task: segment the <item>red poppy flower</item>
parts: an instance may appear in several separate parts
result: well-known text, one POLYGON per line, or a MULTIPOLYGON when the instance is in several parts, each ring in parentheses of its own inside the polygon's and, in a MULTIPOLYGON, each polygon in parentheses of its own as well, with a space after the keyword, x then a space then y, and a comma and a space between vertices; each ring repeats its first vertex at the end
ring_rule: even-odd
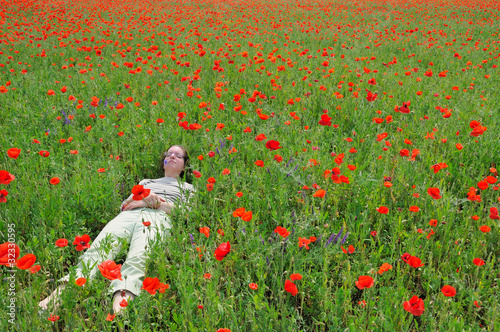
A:
POLYGON ((43 151, 39 151, 40 156, 45 157, 49 157, 50 153, 51 152, 47 151, 41 150, 43 151))
POLYGON ((325 196, 326 191, 322 189, 321 189, 317 191, 313 194, 313 197, 317 197, 322 198, 325 196))
POLYGON ((267 138, 264 134, 260 134, 256 136, 255 139, 257 141, 261 141, 267 138))
POLYGON ((456 295, 456 291, 455 288, 449 285, 445 285, 441 290, 443 294, 447 297, 454 297, 456 295))
POLYGON ((252 216, 252 211, 245 211, 241 217, 242 220, 245 221, 249 221, 251 220, 253 215, 252 216))
POLYGON ((207 239, 210 235, 210 231, 208 227, 201 227, 200 229, 199 227, 199 232, 205 235, 207 239))
POLYGON ((76 236, 74 241, 72 245, 76 245, 76 250, 79 251, 90 248, 89 241, 90 243, 90 239, 89 235, 86 234, 82 236, 76 236))
POLYGON ((274 150, 281 149, 280 142, 275 140, 270 140, 266 142, 266 148, 267 148, 272 151, 274 150))
POLYGON ((473 264, 478 265, 476 266, 480 266, 485 265, 485 264, 484 260, 483 260, 479 258, 474 258, 473 260, 473 264))
POLYGON ((409 209, 410 212, 418 212, 420 210, 418 206, 411 206, 409 209))
POLYGON ((164 294, 166 290, 170 288, 170 285, 168 284, 164 284, 160 282, 160 287, 159 285, 158 291, 163 294, 163 292, 164 294))
POLYGON ((82 278, 78 278, 75 280, 75 284, 78 286, 83 286, 86 282, 87 281, 86 278, 80 277, 82 278))
POLYGON ((228 242, 220 244, 216 250, 215 251, 214 255, 216 259, 216 260, 220 261, 224 259, 224 258, 230 251, 230 245, 229 240, 228 242))
POLYGON ((323 126, 330 126, 332 125, 331 120, 331 116, 330 118, 327 114, 323 114, 321 115, 321 119, 318 123, 323 126))
POLYGON ((102 275, 106 278, 110 280, 116 280, 114 279, 123 280, 121 274, 121 264, 116 264, 115 262, 111 260, 107 260, 107 261, 102 262, 98 267, 102 275))
POLYGON ((358 288, 359 289, 361 290, 365 288, 370 288, 374 285, 374 281, 372 277, 368 276, 360 276, 356 282, 355 283, 358 288))
POLYGON ((415 295, 410 300, 403 303, 403 306, 405 310, 409 312, 415 316, 419 316, 423 314, 424 310, 424 301, 415 295))
POLYGON ((249 286, 251 289, 256 290, 257 290, 258 286, 256 283, 250 283, 249 286))
POLYGON ((407 149, 403 149, 401 150, 400 151, 400 155, 403 157, 409 156, 409 150, 407 149))
POLYGON ((379 268, 378 274, 382 274, 387 271, 393 268, 392 265, 391 265, 387 263, 383 263, 379 268))
POLYGON ((298 289, 296 285, 291 281, 288 278, 285 282, 284 288, 286 292, 290 293, 292 296, 296 296, 298 293, 298 289))
POLYGON ((298 238, 299 242, 298 241, 299 248, 300 248, 304 246, 307 249, 305 250, 309 250, 310 249, 308 245, 309 244, 311 243, 311 240, 306 238, 302 238, 300 237, 298 238))
POLYGON ((256 166, 262 167, 264 166, 264 162, 261 160, 257 160, 255 163, 256 166))
POLYGON ((9 173, 8 171, 4 170, 0 170, 0 184, 8 185, 9 183, 15 179, 15 176, 9 173))
POLYGON ((408 107, 411 105, 410 101, 406 102, 403 102, 403 106, 399 107, 398 106, 396 112, 398 112, 398 111, 402 113, 406 114, 410 113, 410 111, 408 107))
POLYGON ((405 263, 409 263, 408 262, 411 257, 412 256, 408 253, 404 253, 401 257, 401 258, 405 263))
POLYGON ((246 208, 242 207, 237 209, 233 212, 233 216, 236 217, 240 217, 245 213, 245 209, 246 208))
POLYGON ((60 317, 55 315, 52 315, 51 313, 50 317, 47 318, 48 320, 54 322, 60 319, 60 317))
POLYGON ((379 94, 375 94, 370 91, 367 92, 367 98, 366 96, 367 101, 371 102, 377 99, 378 95, 379 94))
POLYGON ((142 224, 146 227, 147 227, 151 226, 151 222, 149 221, 143 221, 142 224))
POLYGON ((213 186, 214 187, 212 183, 208 183, 206 184, 207 188, 207 192, 208 190, 209 192, 213 190, 213 186))
POLYGON ((414 160, 416 157, 417 156, 420 154, 420 150, 418 149, 413 149, 412 152, 411 159, 409 160, 414 160))
POLYGON ((33 254, 26 254, 26 255, 22 257, 17 260, 17 267, 24 270, 28 269, 32 267, 36 260, 36 256, 33 254))
POLYGON ((0 203, 6 203, 7 201, 5 197, 9 194, 5 189, 1 189, 3 190, 0 190, 0 203))
POLYGON ((479 125, 479 126, 474 127, 472 133, 471 131, 470 136, 478 137, 479 136, 484 134, 484 133, 487 129, 487 127, 484 127, 479 125))
POLYGON ((281 237, 286 238, 291 233, 287 229, 280 226, 277 226, 274 231, 274 232, 279 234, 281 237))
POLYGON ((479 230, 483 232, 483 233, 487 233, 491 231, 491 228, 489 227, 490 226, 484 225, 480 227, 479 226, 479 230))
POLYGON ((19 155, 21 150, 18 148, 10 148, 7 152, 8 156, 13 159, 17 159, 19 155))
POLYGON ((478 188, 482 190, 486 190, 487 189, 489 185, 487 181, 481 181, 477 183, 478 188))
POLYGON ((341 246, 342 251, 347 254, 348 252, 348 254, 352 254, 355 250, 354 246, 352 245, 350 245, 347 250, 342 247, 344 246, 341 246))
POLYGON ((290 278, 292 281, 296 280, 300 280, 302 279, 302 275, 297 273, 295 273, 291 275, 290 278))
POLYGON ((156 290, 159 289, 160 285, 160 282, 158 278, 149 278, 149 277, 144 279, 142 288, 152 295, 154 295, 156 294, 156 290))
POLYGON ((55 243, 56 246, 60 247, 64 247, 68 245, 68 240, 64 238, 60 238, 62 239, 58 239, 55 243))
POLYGON ((132 188, 133 200, 137 200, 138 201, 143 199, 149 196, 150 192, 150 189, 147 189, 145 188, 141 185, 137 185, 132 188))
POLYGON ((417 268, 425 265, 421 262, 421 259, 415 256, 412 256, 408 259, 407 263, 411 266, 415 268, 417 268))
POLYGON ((389 211, 389 209, 388 208, 384 206, 380 206, 380 207, 376 209, 379 213, 383 214, 387 214, 389 211))
POLYGON ((53 185, 56 185, 60 183, 60 179, 58 177, 54 177, 50 179, 50 183, 53 185))
POLYGON ((109 312, 107 318, 106 316, 106 321, 113 321, 116 315, 116 314, 111 315, 109 312))
POLYGON ((441 169, 448 167, 448 165, 444 163, 440 163, 436 164, 430 167, 434 170, 434 173, 436 173, 441 169))
POLYGON ((30 268, 30 273, 34 274, 35 273, 39 271, 41 267, 40 265, 35 265, 30 268))
POLYGON ((438 188, 434 188, 430 187, 432 188, 428 188, 427 193, 434 199, 439 199, 443 196, 440 195, 440 190, 438 188))
POLYGON ((499 213, 497 208, 495 207, 491 207, 490 209, 490 213, 489 218, 493 220, 500 219, 499 213))
POLYGON ((12 243, 8 242, 6 242, 0 245, 0 265, 9 266, 15 266, 15 262, 16 262, 20 254, 20 250, 17 244, 12 243))
POLYGON ((486 181, 490 184, 495 184, 497 180, 495 177, 491 176, 487 176, 486 179, 486 181))

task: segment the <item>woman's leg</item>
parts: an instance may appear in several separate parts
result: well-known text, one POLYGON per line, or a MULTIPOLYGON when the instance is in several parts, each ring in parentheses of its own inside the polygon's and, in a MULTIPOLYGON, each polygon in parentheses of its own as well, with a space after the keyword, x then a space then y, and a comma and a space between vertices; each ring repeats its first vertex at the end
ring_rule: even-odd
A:
POLYGON ((58 286, 53 292, 53 293, 43 300, 39 302, 39 307, 43 310, 47 310, 48 308, 49 303, 53 304, 54 310, 58 308, 60 304, 60 297, 62 293, 62 292, 65 288, 65 284, 63 284, 58 286))
MULTIPOLYGON (((90 280, 94 278, 98 270, 97 266, 101 263, 107 260, 113 260, 121 249, 122 245, 121 241, 124 240, 128 242, 132 236, 139 212, 135 210, 121 212, 117 217, 116 217, 108 223, 95 239, 88 250, 81 256, 76 269, 76 278, 85 277, 90 280), (87 270, 87 274, 83 272, 87 270)), ((61 281, 69 281, 69 274, 58 280, 61 281)))
POLYGON ((114 293, 113 300, 113 310, 114 314, 117 314, 121 312, 125 307, 121 305, 123 305, 123 300, 127 301, 126 305, 128 305, 128 302, 132 300, 136 297, 134 294, 129 291, 125 290, 119 290, 114 293))
MULTIPOLYGON (((120 239, 124 238, 129 240, 133 232, 137 218, 140 213, 134 210, 122 212, 107 224, 92 243, 90 247, 80 258, 76 271, 76 278, 86 277, 90 280, 94 277, 98 270, 97 265, 108 259, 113 259, 120 250, 121 246, 120 239)), ((39 307, 46 310, 49 303, 53 303, 56 308, 58 307, 61 293, 69 279, 69 274, 58 280, 65 284, 59 286, 51 295, 39 303, 39 307)))
POLYGON ((126 290, 137 296, 141 291, 146 269, 146 262, 148 257, 149 249, 153 242, 157 237, 157 235, 164 236, 167 230, 171 228, 170 220, 167 214, 162 211, 149 209, 144 209, 143 213, 135 227, 130 245, 129 252, 121 270, 123 281, 117 280, 112 281, 110 287, 110 292, 115 292, 121 290, 126 290), (142 219, 152 222, 150 226, 143 226, 142 219))

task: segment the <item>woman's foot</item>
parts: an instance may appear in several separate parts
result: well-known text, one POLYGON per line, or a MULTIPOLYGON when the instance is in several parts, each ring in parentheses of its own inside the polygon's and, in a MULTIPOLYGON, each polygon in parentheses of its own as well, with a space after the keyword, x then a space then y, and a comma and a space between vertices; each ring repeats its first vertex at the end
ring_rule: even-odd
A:
POLYGON ((114 314, 117 314, 121 312, 129 303, 129 301, 134 299, 135 295, 132 293, 126 290, 122 291, 116 291, 113 297, 113 308, 114 314))
POLYGON ((65 288, 65 285, 61 285, 53 291, 53 293, 43 300, 38 303, 39 307, 43 310, 47 310, 50 303, 53 305, 54 309, 57 309, 61 303, 60 298, 60 296, 65 288))

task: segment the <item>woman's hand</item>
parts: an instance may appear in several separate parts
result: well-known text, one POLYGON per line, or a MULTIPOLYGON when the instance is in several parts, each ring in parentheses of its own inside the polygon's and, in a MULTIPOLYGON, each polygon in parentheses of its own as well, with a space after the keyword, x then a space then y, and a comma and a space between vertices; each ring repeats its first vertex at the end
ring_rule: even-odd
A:
POLYGON ((123 206, 122 211, 134 210, 132 209, 134 209, 147 207, 146 203, 142 200, 136 201, 133 200, 133 201, 123 206))
POLYGON ((148 207, 156 209, 160 206, 161 202, 165 202, 165 199, 164 199, 152 192, 150 192, 150 194, 145 198, 143 200, 145 203, 147 208, 148 207))

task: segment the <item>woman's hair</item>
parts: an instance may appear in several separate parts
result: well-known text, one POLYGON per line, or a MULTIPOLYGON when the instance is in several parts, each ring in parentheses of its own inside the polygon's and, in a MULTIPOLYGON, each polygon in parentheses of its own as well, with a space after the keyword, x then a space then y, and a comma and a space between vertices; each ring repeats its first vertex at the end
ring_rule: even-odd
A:
POLYGON ((167 152, 171 147, 176 146, 181 148, 183 152, 184 166, 184 170, 180 173, 179 178, 183 180, 184 181, 191 183, 192 181, 192 171, 189 162, 190 158, 186 148, 184 146, 175 144, 169 147, 166 151, 161 154, 159 162, 159 169, 160 175, 164 175, 165 170, 164 169, 164 162, 167 152))

